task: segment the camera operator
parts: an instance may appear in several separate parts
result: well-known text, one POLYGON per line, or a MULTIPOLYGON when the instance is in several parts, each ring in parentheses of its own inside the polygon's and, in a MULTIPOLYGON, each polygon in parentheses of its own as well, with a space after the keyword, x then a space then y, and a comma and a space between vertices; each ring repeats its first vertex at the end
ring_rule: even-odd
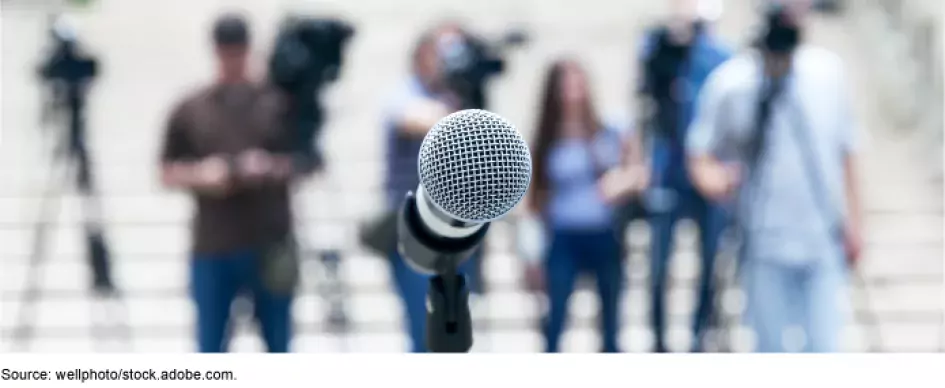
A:
MULTIPOLYGON (((462 101, 448 86, 444 72, 441 48, 444 40, 455 36, 460 30, 452 25, 442 25, 423 34, 412 51, 412 73, 403 85, 398 88, 385 113, 385 125, 387 133, 387 167, 386 184, 387 204, 390 214, 394 214, 401 206, 407 192, 416 189, 419 183, 417 160, 422 141, 427 132, 443 117, 462 108, 462 101)), ((426 352, 425 331, 427 311, 425 302, 429 283, 427 277, 412 270, 392 245, 388 253, 393 279, 405 307, 412 352, 426 352)), ((482 252, 478 252, 461 266, 460 271, 470 277, 468 284, 474 292, 478 291, 481 283, 478 271, 482 252)))
POLYGON ((839 335, 844 323, 847 278, 846 265, 856 262, 862 248, 861 211, 855 165, 856 130, 844 68, 838 56, 823 49, 802 43, 803 28, 798 18, 803 11, 794 1, 786 6, 772 8, 766 16, 767 26, 756 48, 731 60, 714 72, 704 88, 688 142, 689 163, 695 184, 703 194, 718 201, 736 200, 736 218, 742 237, 740 272, 747 298, 747 324, 755 330, 758 352, 800 351, 826 352, 837 351, 839 335))
POLYGON ((248 80, 246 67, 250 41, 249 29, 245 20, 239 15, 225 15, 216 21, 212 33, 218 62, 218 78, 214 83, 185 98, 174 110, 167 125, 161 159, 162 180, 165 186, 190 191, 196 200, 196 214, 194 218, 190 280, 191 292, 197 311, 197 335, 199 352, 226 352, 232 301, 241 293, 248 292, 254 300, 255 315, 269 352, 288 352, 292 334, 291 304, 299 276, 297 249, 293 238, 290 187, 311 165, 310 154, 298 151, 299 134, 285 123, 286 112, 283 94, 248 80))
POLYGON ((700 230, 701 271, 698 288, 697 307, 693 321, 693 351, 700 351, 711 313, 713 297, 712 273, 719 240, 726 223, 723 211, 715 202, 699 194, 693 187, 684 161, 684 141, 688 137, 686 129, 693 115, 695 100, 710 73, 729 57, 729 52, 710 31, 706 21, 701 20, 697 10, 698 0, 673 0, 672 14, 668 22, 647 35, 641 56, 644 75, 641 90, 645 102, 649 103, 649 121, 646 125, 652 146, 652 159, 651 188, 643 199, 649 213, 652 232, 651 255, 651 324, 655 339, 655 352, 666 352, 665 337, 665 299, 674 239, 674 228, 677 221, 684 218, 693 218, 700 230))

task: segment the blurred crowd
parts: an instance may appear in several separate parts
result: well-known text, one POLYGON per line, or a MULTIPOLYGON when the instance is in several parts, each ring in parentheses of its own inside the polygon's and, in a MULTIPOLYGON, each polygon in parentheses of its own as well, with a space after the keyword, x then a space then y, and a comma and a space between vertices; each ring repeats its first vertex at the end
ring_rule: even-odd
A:
MULTIPOLYGON (((745 324, 755 333, 755 350, 762 352, 837 352, 850 298, 843 294, 863 248, 862 209, 856 167, 859 131, 851 106, 847 75, 838 55, 806 42, 806 19, 813 6, 833 4, 800 0, 769 1, 761 10, 763 26, 749 48, 719 39, 704 12, 706 0, 671 0, 671 13, 648 30, 636 53, 640 70, 633 88, 632 122, 614 122, 602 116, 589 86, 592 75, 582 57, 563 57, 538 70, 544 73, 534 129, 527 129, 534 171, 527 199, 514 213, 517 256, 524 262, 523 285, 546 304, 541 323, 545 352, 558 352, 568 323, 568 307, 579 277, 591 275, 599 298, 600 351, 620 352, 621 311, 628 252, 627 227, 632 220, 649 223, 649 319, 654 352, 667 352, 667 292, 676 225, 687 218, 698 227, 700 263, 689 350, 711 352, 706 335, 718 321, 719 268, 723 246, 734 252, 735 281, 745 297, 745 324)), ((325 167, 319 140, 322 123, 330 118, 316 97, 324 85, 340 77, 346 42, 356 36, 353 28, 339 20, 287 19, 276 42, 265 79, 254 79, 247 70, 253 28, 241 14, 223 14, 210 31, 217 62, 217 76, 180 97, 164 127, 159 163, 161 180, 166 188, 190 193, 194 201, 188 294, 197 310, 194 336, 200 352, 227 351, 235 299, 248 297, 268 351, 288 352, 293 336, 292 304, 301 274, 291 198, 293 186, 304 180, 317 180, 325 167)), ((427 276, 415 271, 396 249, 393 219, 407 193, 418 188, 417 158, 424 135, 444 116, 461 109, 489 109, 487 82, 504 68, 503 50, 528 40, 515 32, 502 42, 487 42, 451 20, 432 27, 418 37, 410 55, 412 68, 389 98, 379 130, 385 134, 385 211, 364 222, 361 239, 365 246, 388 260, 394 287, 401 300, 412 352, 426 352, 427 276)), ((94 169, 84 143, 82 88, 95 77, 95 60, 82 57, 66 27, 57 25, 53 33, 63 45, 41 72, 45 79, 61 81, 60 101, 71 110, 68 152, 79 167, 78 184, 95 207, 94 169)), ((98 290, 111 290, 108 249, 99 225, 89 222, 90 250, 98 290)), ((483 292, 482 252, 474 253, 461 267, 472 293, 483 292)))

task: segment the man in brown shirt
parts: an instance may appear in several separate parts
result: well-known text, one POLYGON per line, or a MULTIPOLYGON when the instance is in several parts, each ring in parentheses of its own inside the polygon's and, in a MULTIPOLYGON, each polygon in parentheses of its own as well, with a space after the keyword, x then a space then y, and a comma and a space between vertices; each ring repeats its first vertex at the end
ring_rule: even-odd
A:
POLYGON ((164 186, 192 192, 197 204, 192 229, 191 291, 197 310, 197 338, 200 352, 222 352, 226 350, 230 308, 238 293, 247 292, 254 296, 255 312, 269 352, 287 352, 291 337, 292 321, 291 317, 292 287, 279 291, 269 286, 263 268, 272 246, 291 239, 292 230, 289 192, 292 179, 300 175, 296 156, 292 155, 294 136, 284 122, 285 104, 280 94, 248 80, 246 66, 249 44, 249 32, 246 22, 239 16, 229 15, 220 18, 215 24, 213 36, 219 68, 217 81, 189 96, 176 106, 167 125, 161 157, 161 173, 164 186))

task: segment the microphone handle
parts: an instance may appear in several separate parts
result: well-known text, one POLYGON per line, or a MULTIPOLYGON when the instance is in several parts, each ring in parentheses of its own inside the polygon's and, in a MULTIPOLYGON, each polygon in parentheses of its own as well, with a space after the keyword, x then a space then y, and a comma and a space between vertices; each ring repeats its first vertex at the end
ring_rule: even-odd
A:
POLYGON ((489 228, 489 223, 484 224, 479 230, 469 236, 457 238, 439 236, 426 227, 419 214, 417 199, 413 192, 409 192, 406 197, 402 208, 398 215, 397 228, 398 252, 412 269, 418 272, 430 275, 452 273, 479 248, 489 228))

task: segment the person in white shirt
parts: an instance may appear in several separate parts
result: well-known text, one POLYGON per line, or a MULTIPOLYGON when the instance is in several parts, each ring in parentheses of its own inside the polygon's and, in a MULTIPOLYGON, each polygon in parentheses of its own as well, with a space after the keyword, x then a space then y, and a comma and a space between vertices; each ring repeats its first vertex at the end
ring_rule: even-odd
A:
POLYGON ((703 89, 687 142, 687 158, 695 185, 705 196, 732 203, 742 242, 739 271, 747 299, 746 320, 755 333, 757 352, 805 351, 810 352, 836 352, 846 312, 847 265, 855 263, 862 247, 861 211, 855 170, 856 132, 843 65, 838 56, 822 48, 801 43, 800 8, 780 6, 769 12, 767 29, 756 48, 737 56, 716 69, 703 89))

